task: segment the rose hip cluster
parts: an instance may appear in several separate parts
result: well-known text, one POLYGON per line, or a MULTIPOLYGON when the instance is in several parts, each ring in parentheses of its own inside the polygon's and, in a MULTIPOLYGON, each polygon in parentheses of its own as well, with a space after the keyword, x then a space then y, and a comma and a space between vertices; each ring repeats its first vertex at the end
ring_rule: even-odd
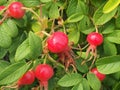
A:
POLYGON ((35 78, 35 77, 39 80, 40 86, 40 90, 42 90, 44 86, 44 90, 48 90, 48 81, 54 74, 53 68, 49 65, 47 64, 40 64, 36 66, 38 67, 35 68, 35 71, 31 70, 27 71, 18 81, 17 83, 18 87, 20 87, 26 85, 30 85, 34 82, 35 78))
POLYGON ((4 17, 0 21, 1 24, 5 19, 9 17, 12 17, 16 19, 20 19, 23 18, 24 15, 25 15, 25 10, 21 8, 25 6, 21 2, 13 2, 8 6, 8 8, 6 6, 0 6, 0 11, 1 11, 5 9, 5 10, 2 16, 4 17), (6 8, 6 9, 5 8, 6 8))
MULTIPOLYGON (((50 52, 55 53, 59 56, 59 60, 65 65, 66 69, 66 71, 71 64, 75 69, 75 63, 71 55, 71 51, 70 53, 71 49, 69 45, 68 46, 69 41, 67 35, 65 33, 58 31, 56 32, 54 32, 49 38, 48 36, 47 42, 47 46, 50 52)), ((91 32, 93 33, 88 34, 87 39, 88 44, 89 42, 89 46, 86 52, 86 58, 88 58, 88 54, 91 52, 92 52, 91 55, 92 56, 88 59, 92 59, 93 57, 96 58, 97 54, 97 49, 96 51, 97 46, 101 45, 103 41, 103 36, 100 34, 96 32, 91 32)), ((98 72, 97 68, 95 68, 90 71, 92 72, 97 76, 99 80, 102 80, 100 81, 104 80, 105 76, 105 75, 99 72, 98 72)))

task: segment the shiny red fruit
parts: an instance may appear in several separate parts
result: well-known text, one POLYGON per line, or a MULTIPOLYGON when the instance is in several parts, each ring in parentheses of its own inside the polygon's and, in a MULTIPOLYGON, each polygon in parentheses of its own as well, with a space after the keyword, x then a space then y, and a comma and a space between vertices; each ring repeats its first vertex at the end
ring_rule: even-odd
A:
POLYGON ((98 68, 94 68, 90 71, 95 74, 100 81, 103 81, 105 79, 106 75, 101 73, 96 69, 98 68))
POLYGON ((58 31, 59 32, 55 32, 48 38, 47 42, 48 46, 48 48, 52 53, 59 53, 65 50, 68 46, 68 38, 66 34, 62 32, 58 31))
POLYGON ((32 70, 27 72, 18 80, 18 85, 20 86, 25 85, 29 85, 33 83, 35 79, 35 77, 34 72, 32 70))
POLYGON ((94 32, 93 32, 89 34, 88 33, 87 40, 90 45, 98 46, 102 44, 103 40, 103 36, 101 34, 94 32))
POLYGON ((8 8, 9 15, 14 18, 18 19, 23 18, 24 14, 25 14, 25 10, 22 9, 23 5, 21 2, 13 2, 13 4, 12 2, 8 8))
POLYGON ((35 75, 37 79, 43 82, 45 82, 49 80, 53 75, 54 73, 53 69, 50 65, 46 64, 40 64, 36 67, 35 71, 35 75))
POLYGON ((6 7, 4 6, 0 6, 0 11, 4 9, 6 7))

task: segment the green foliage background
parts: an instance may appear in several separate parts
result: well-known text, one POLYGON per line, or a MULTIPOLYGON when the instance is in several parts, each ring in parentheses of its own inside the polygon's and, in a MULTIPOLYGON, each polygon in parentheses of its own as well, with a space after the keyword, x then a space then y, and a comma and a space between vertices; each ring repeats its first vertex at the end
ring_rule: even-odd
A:
MULTIPOLYGON (((0 0, 0 5, 8 6, 11 2, 15 1, 19 1, 23 3, 26 8, 27 8, 25 16, 21 19, 7 18, 0 26, 0 87, 4 86, 11 85, 17 81, 26 71, 30 69, 34 69, 38 64, 42 63, 46 60, 46 64, 47 63, 53 66, 55 73, 53 77, 49 82, 49 90, 101 90, 116 90, 120 90, 120 4, 120 0, 0 0), (68 72, 66 72, 64 67, 61 63, 57 62, 58 57, 54 54, 49 52, 47 56, 50 56, 46 59, 46 54, 43 53, 44 47, 46 46, 46 42, 47 36, 40 32, 45 31, 50 34, 52 30, 56 31, 60 30, 61 31, 66 32, 69 38, 69 42, 74 42, 73 47, 78 48, 78 44, 82 48, 87 45, 86 36, 91 32, 97 31, 95 30, 98 29, 98 32, 102 34, 104 38, 103 44, 97 48, 97 52, 98 56, 96 61, 92 67, 97 67, 100 72, 106 74, 106 77, 104 81, 100 82, 95 75, 89 72, 89 67, 91 66, 92 60, 83 65, 80 64, 85 58, 85 53, 87 48, 83 49, 82 51, 77 49, 73 49, 74 55, 79 58, 74 58, 76 64, 77 72, 73 72, 73 69, 70 67, 68 72)), ((34 87, 39 86, 37 79, 32 85, 24 86, 20 90, 29 90, 34 87)), ((0 12, 0 18, 2 18, 2 12, 0 12)))

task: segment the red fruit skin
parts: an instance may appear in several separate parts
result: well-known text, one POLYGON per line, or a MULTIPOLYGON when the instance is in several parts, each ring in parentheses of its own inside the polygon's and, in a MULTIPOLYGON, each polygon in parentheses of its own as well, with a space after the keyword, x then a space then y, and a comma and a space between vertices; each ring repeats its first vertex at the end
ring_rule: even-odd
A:
POLYGON ((36 67, 35 72, 35 74, 36 78, 42 82, 47 82, 54 74, 53 68, 51 66, 47 64, 40 64, 36 67))
POLYGON ((100 34, 95 32, 91 32, 93 33, 88 34, 87 38, 87 42, 91 45, 98 46, 102 44, 103 40, 103 36, 100 34))
POLYGON ((13 2, 13 4, 12 2, 8 8, 8 11, 10 16, 17 19, 21 19, 24 15, 25 14, 25 10, 22 9, 23 5, 21 2, 13 2))
POLYGON ((100 81, 103 81, 105 79, 106 75, 101 73, 96 69, 98 68, 94 68, 90 71, 95 74, 100 81))
POLYGON ((6 7, 4 6, 0 6, 0 11, 4 9, 6 7))
POLYGON ((62 32, 58 31, 59 32, 55 32, 48 38, 47 42, 47 46, 50 52, 51 51, 53 53, 59 53, 64 51, 68 46, 68 38, 66 34, 62 32))
POLYGON ((33 71, 32 70, 27 72, 18 80, 18 86, 27 85, 29 85, 33 83, 35 79, 35 75, 33 71))

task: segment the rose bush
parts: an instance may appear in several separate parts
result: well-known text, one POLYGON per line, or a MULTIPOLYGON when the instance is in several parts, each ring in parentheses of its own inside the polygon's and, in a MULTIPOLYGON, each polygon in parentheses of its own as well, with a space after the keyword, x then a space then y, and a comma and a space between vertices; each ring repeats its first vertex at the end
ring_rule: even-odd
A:
POLYGON ((120 0, 0 0, 0 62, 0 90, 11 90, 12 88, 16 89, 17 88, 21 90, 43 89, 46 90, 119 90, 120 88, 120 42, 120 0), (38 65, 45 65, 51 66, 48 68, 39 68, 37 72, 35 70, 38 65), (29 74, 25 74, 32 70, 33 79, 29 79, 29 74), (18 85, 18 80, 22 80, 20 85, 18 85), (26 82, 26 80, 30 80, 30 82, 26 82))

